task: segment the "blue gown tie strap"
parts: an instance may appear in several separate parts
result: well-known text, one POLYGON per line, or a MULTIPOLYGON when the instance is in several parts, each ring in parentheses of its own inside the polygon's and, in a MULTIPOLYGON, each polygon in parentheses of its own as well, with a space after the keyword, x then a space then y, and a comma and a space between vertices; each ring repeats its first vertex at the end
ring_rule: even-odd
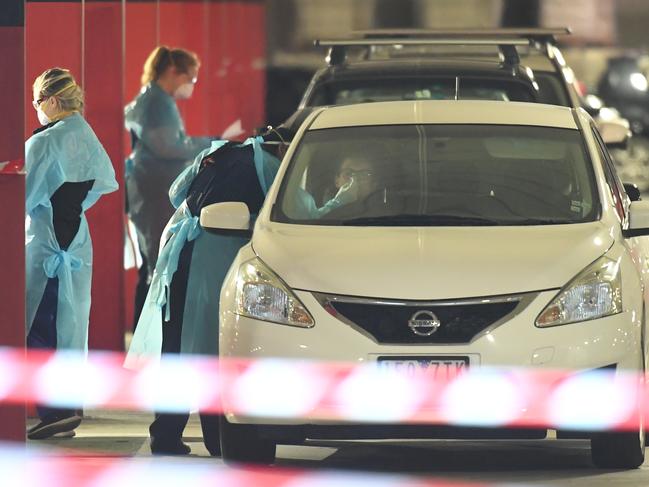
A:
POLYGON ((76 257, 67 251, 61 250, 56 250, 49 257, 44 260, 43 267, 48 278, 61 277, 68 271, 75 271, 80 269, 82 265, 82 261, 80 258, 76 257))
POLYGON ((172 235, 169 240, 160 252, 156 266, 156 274, 151 289, 154 301, 160 308, 166 304, 165 321, 170 321, 169 290, 174 273, 177 271, 180 254, 186 242, 193 241, 201 234, 202 230, 200 226, 198 216, 192 216, 188 208, 186 206, 183 210, 183 218, 168 229, 172 235))

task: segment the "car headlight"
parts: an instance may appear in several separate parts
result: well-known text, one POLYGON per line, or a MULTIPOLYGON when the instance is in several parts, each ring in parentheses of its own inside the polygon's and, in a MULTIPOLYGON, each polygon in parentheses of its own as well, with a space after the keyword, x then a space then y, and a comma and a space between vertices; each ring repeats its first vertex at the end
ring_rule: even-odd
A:
POLYGON ((536 319, 536 327, 549 327, 590 320, 616 314, 622 312, 622 303, 620 261, 603 256, 586 268, 563 289, 551 302, 536 319))
POLYGON ((256 258, 245 262, 241 265, 238 271, 236 286, 236 292, 237 314, 256 319, 281 324, 306 328, 314 327, 314 320, 304 306, 286 284, 276 275, 259 259, 256 258))

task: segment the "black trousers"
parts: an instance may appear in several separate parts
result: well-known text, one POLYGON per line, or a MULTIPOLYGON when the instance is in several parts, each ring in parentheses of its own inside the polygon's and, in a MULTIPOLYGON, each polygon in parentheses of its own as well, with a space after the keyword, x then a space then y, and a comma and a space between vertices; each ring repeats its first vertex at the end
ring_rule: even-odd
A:
MULTIPOLYGON (((57 346, 57 326, 56 326, 58 303, 58 292, 59 282, 57 277, 48 279, 43 295, 38 307, 26 341, 28 349, 56 350, 57 346)), ((66 418, 75 415, 76 411, 72 409, 67 409, 55 408, 44 405, 36 405, 38 415, 41 420, 49 420, 66 418)))
MULTIPOLYGON (((187 242, 180 254, 178 268, 173 277, 170 288, 170 297, 171 307, 170 320, 162 323, 163 334, 162 347, 162 354, 179 354, 181 345, 182 324, 191 258, 193 250, 193 242, 187 242)), ((155 438, 157 444, 173 446, 181 441, 182 435, 189 418, 189 413, 155 413, 155 419, 149 428, 150 435, 155 438)), ((220 451, 219 414, 208 414, 200 412, 200 418, 205 446, 211 454, 217 455, 220 451)), ((163 308, 163 318, 166 313, 163 308)))

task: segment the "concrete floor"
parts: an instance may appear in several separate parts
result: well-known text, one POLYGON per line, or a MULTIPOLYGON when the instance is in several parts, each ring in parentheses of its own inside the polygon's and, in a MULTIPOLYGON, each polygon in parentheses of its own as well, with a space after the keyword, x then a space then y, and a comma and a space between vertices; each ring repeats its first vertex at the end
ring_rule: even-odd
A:
MULTIPOLYGON (((440 441, 387 443, 367 442, 323 442, 313 446, 279 446, 277 465, 281 467, 314 470, 343 470, 349 472, 374 472, 409 474, 429 479, 501 484, 569 486, 649 486, 649 459, 639 470, 616 472, 597 470, 591 466, 588 441, 540 441, 440 441)), ((55 439, 28 443, 29 448, 39 447, 47 451, 82 457, 92 457, 97 455, 149 457, 148 428, 152 415, 144 413, 88 411, 74 439, 55 439)), ((197 417, 192 415, 183 439, 192 447, 192 454, 187 461, 222 465, 222 460, 210 458, 201 440, 200 424, 197 417)), ((169 461, 162 457, 156 457, 156 461, 169 461)))

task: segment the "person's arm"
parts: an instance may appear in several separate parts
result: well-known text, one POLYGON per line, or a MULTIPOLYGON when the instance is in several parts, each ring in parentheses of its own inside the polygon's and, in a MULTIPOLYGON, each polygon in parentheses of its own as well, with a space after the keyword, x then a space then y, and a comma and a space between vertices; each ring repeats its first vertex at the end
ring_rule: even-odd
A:
POLYGON ((305 190, 300 189, 298 193, 298 211, 306 217, 312 219, 316 219, 321 218, 330 212, 339 207, 350 203, 356 199, 357 186, 353 184, 353 180, 340 188, 336 195, 328 201, 322 207, 317 207, 313 196, 305 190))
POLYGON ((25 147, 25 162, 26 180, 25 184, 26 198, 26 214, 28 215, 36 208, 40 205, 45 204, 56 190, 64 181, 63 176, 63 172, 58 162, 50 157, 48 147, 48 142, 40 137, 35 136, 28 140, 25 147))
POLYGON ((171 100, 163 100, 158 98, 148 100, 146 105, 136 110, 139 114, 131 120, 131 116, 127 113, 127 127, 134 132, 140 143, 144 145, 149 152, 159 159, 180 160, 192 160, 201 151, 210 146, 211 139, 204 137, 190 137, 185 134, 184 127, 175 103, 171 100))
POLYGON ((142 141, 153 155, 160 159, 187 160, 191 160, 201 151, 209 147, 211 139, 202 137, 190 137, 185 135, 178 126, 168 125, 152 128, 144 128, 142 135, 142 141))

